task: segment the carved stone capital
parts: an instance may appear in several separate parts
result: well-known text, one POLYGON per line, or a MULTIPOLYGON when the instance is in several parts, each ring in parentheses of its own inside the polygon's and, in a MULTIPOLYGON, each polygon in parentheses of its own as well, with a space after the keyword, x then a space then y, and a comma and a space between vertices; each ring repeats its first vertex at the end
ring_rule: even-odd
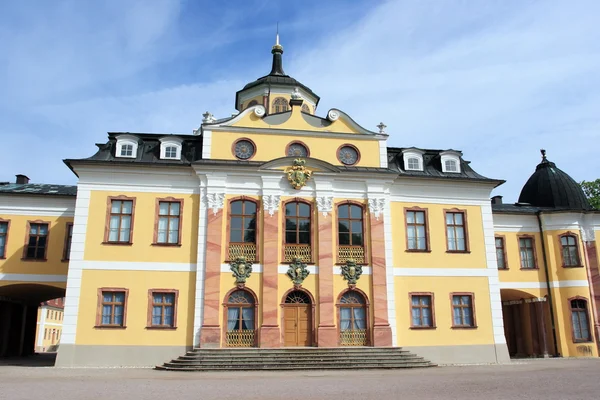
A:
POLYGON ((324 217, 325 216, 326 216, 332 211, 333 207, 333 196, 318 196, 316 200, 317 201, 317 205, 318 211, 322 213, 324 217))
POLYGON ((386 199, 382 197, 380 198, 369 198, 368 200, 369 208, 370 212, 374 215, 377 220, 379 220, 380 215, 382 215, 384 211, 386 203, 386 199))
POLYGON ((262 199, 264 211, 268 212, 270 216, 273 216, 274 214, 278 209, 280 201, 280 195, 274 195, 270 194, 272 195, 263 195, 262 199))
POLYGON ((595 232, 594 228, 595 227, 590 224, 586 224, 581 227, 581 232, 582 240, 585 242, 591 242, 595 241, 595 232))
POLYGON ((206 200, 208 208, 212 209, 214 215, 215 215, 219 212, 218 211, 223 209, 224 205, 225 195, 224 193, 208 193, 206 196, 206 200))

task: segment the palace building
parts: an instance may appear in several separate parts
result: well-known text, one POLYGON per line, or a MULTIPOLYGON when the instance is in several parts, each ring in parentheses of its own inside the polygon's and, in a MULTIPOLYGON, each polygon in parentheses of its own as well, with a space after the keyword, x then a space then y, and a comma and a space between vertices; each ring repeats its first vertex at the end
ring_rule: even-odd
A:
POLYGON ((503 204, 500 196, 490 199, 492 190, 505 182, 478 174, 459 150, 389 147, 385 124, 369 131, 339 109, 318 112, 319 95, 284 72, 281 44, 272 47, 272 71, 235 93, 235 115, 221 120, 206 112, 198 129, 189 134, 110 132, 89 158, 64 160, 78 179, 77 186, 31 184, 20 174, 16 183, 0 183, 0 356, 31 354, 35 349, 37 305, 52 298, 66 297, 56 366, 145 366, 161 364, 194 348, 258 347, 402 347, 435 363, 493 363, 509 361, 510 357, 598 357, 600 268, 597 255, 600 212, 592 210, 579 185, 544 155, 514 204, 503 204))

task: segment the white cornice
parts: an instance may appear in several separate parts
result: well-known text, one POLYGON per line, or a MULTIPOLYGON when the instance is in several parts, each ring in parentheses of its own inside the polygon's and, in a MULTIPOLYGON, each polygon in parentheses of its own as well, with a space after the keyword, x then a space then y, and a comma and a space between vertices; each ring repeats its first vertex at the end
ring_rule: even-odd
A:
POLYGON ((0 214, 9 215, 44 216, 62 217, 70 217, 74 216, 76 196, 66 197, 55 197, 39 195, 9 195, 7 196, 0 196, 0 214))
POLYGON ((209 128, 213 131, 219 131, 261 134, 280 135, 302 136, 305 137, 330 137, 334 136, 336 137, 354 140, 371 140, 375 139, 380 140, 387 140, 387 135, 373 134, 362 134, 358 133, 354 134, 350 133, 344 133, 329 131, 292 130, 290 129, 264 128, 258 128, 240 127, 220 125, 208 125, 207 128, 209 128))

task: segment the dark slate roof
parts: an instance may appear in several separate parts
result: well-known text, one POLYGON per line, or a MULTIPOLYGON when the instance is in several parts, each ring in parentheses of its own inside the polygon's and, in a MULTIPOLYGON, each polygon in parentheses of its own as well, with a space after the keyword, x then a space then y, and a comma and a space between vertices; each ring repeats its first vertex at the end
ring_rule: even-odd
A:
MULTIPOLYGON (((537 207, 529 204, 519 203, 513 204, 492 204, 492 212, 499 214, 524 214, 533 215, 539 212, 544 213, 556 213, 571 212, 574 210, 570 208, 558 207, 537 207)), ((595 213, 600 214, 600 210, 592 210, 586 210, 586 213, 595 213)))
POLYGON ((96 144, 98 151, 90 157, 82 159, 68 159, 63 161, 70 167, 72 162, 76 161, 97 162, 111 162, 123 164, 164 165, 189 165, 193 162, 201 158, 202 150, 202 136, 175 134, 161 134, 141 133, 119 132, 108 132, 108 142, 101 144, 96 144), (136 158, 123 158, 115 156, 117 137, 126 134, 138 138, 139 147, 136 158), (160 139, 170 136, 176 137, 182 140, 182 156, 180 160, 164 159, 160 159, 160 139))
POLYGON ((76 196, 77 192, 77 186, 67 185, 43 184, 23 184, 9 183, 5 184, 3 182, 0 186, 0 194, 31 195, 61 196, 76 196))
POLYGON ((460 173, 446 173, 442 172, 441 158, 440 153, 447 151, 452 151, 461 154, 461 152, 456 150, 439 150, 425 149, 405 148, 387 147, 388 163, 388 168, 398 173, 402 176, 414 177, 450 179, 459 179, 483 181, 495 182, 497 186, 505 182, 504 180, 492 179, 479 174, 470 167, 470 162, 464 160, 460 156, 460 173), (423 171, 405 170, 402 150, 414 149, 423 152, 423 171))
POLYGON ((563 171, 556 167, 555 163, 551 162, 546 158, 545 151, 542 151, 543 157, 542 162, 536 166, 536 170, 531 176, 522 189, 519 199, 519 203, 528 203, 533 206, 569 210, 591 210, 592 208, 581 187, 576 181, 563 171))

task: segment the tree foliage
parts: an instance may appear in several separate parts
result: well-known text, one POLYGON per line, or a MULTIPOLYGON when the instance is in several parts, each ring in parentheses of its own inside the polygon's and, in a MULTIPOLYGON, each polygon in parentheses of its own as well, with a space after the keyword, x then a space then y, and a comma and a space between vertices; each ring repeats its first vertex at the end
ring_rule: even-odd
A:
POLYGON ((600 178, 593 181, 587 182, 583 180, 580 184, 582 188, 592 207, 596 209, 600 210, 600 178))

